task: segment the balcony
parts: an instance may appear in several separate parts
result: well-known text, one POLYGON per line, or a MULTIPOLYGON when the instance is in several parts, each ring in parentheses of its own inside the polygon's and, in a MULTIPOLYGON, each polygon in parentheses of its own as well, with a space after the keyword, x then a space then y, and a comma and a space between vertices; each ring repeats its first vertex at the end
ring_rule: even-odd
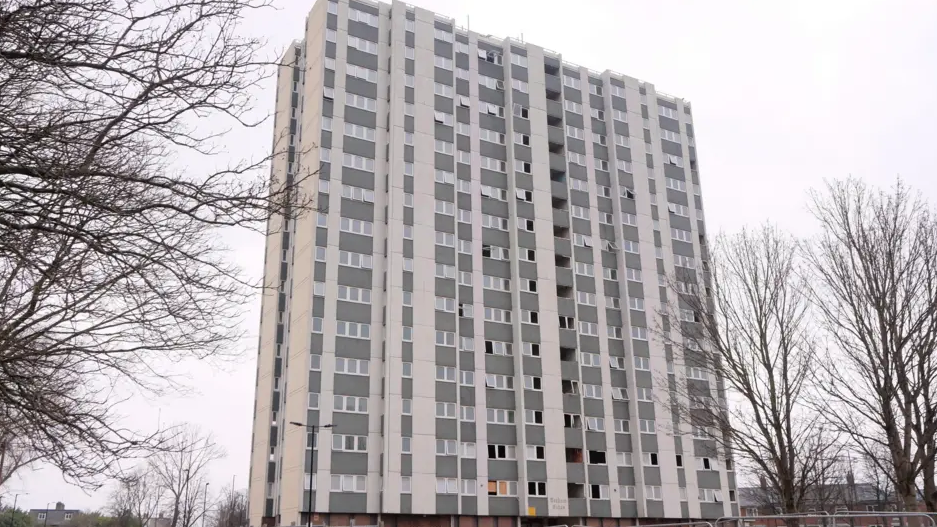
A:
POLYGON ((563 129, 559 127, 555 126, 548 126, 548 143, 550 144, 551 150, 554 144, 560 145, 561 148, 565 141, 565 135, 563 129))
POLYGON ((563 117, 564 113, 562 103, 555 101, 547 100, 547 112, 548 124, 555 126, 562 124, 563 117))
POLYGON ((567 165, 566 157, 564 155, 556 153, 550 153, 549 162, 549 166, 551 171, 561 172, 565 174, 567 165))
POLYGON ((561 209, 553 208, 553 224, 556 226, 569 228, 569 216, 567 210, 561 209))
POLYGON ((545 76, 545 84, 547 99, 556 101, 560 100, 562 89, 562 82, 559 77, 559 76, 548 73, 545 76))

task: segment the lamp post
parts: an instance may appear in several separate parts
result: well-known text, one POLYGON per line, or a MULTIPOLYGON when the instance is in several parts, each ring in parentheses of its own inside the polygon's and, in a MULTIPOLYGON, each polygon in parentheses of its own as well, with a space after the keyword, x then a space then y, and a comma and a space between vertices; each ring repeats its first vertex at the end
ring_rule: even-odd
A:
POLYGON ((47 502, 44 520, 43 525, 43 527, 45 527, 47 526, 48 516, 48 512, 49 506, 51 502, 47 502))
MULTIPOLYGON (((21 493, 17 493, 14 496, 13 508, 12 506, 11 510, 10 523, 10 527, 13 527, 15 523, 15 514, 17 505, 18 497, 21 493)), ((28 495, 28 493, 22 493, 22 495, 28 495)), ((45 512, 48 514, 48 511, 45 512)))
POLYGON ((291 421, 290 424, 296 426, 302 427, 311 430, 312 435, 313 447, 310 458, 310 487, 307 499, 307 519, 306 526, 311 527, 313 510, 312 497, 312 482, 315 474, 314 470, 316 457, 315 446, 317 442, 316 429, 332 428, 334 424, 316 425, 309 425, 291 421))
POLYGON ((204 491, 203 496, 203 500, 202 523, 201 521, 202 527, 205 527, 205 518, 207 514, 207 496, 209 484, 211 482, 206 482, 204 491))

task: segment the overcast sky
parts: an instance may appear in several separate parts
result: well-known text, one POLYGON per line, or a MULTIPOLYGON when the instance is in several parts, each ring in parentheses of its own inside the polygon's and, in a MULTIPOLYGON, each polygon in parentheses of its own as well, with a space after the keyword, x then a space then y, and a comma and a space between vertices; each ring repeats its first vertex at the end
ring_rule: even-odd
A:
MULTIPOLYGON (((562 53, 564 59, 597 70, 611 69, 653 83, 657 89, 692 101, 704 202, 711 233, 769 220, 800 235, 809 235, 814 226, 804 208, 806 191, 826 179, 855 175, 875 184, 890 185, 898 175, 932 199, 937 199, 934 138, 937 104, 937 1, 759 1, 580 0, 563 2, 548 0, 409 0, 414 4, 448 16, 478 32, 523 39, 562 53)), ((157 401, 139 398, 123 410, 132 426, 153 428, 157 423, 194 422, 211 432, 228 453, 228 458, 214 466, 212 488, 218 490, 235 478, 239 487, 247 484, 254 378, 254 353, 248 352, 241 364, 219 371, 199 364, 188 367, 192 393, 157 401)), ((24 474, 7 492, 28 492, 18 500, 21 507, 38 508, 61 499, 70 508, 95 509, 106 504, 106 490, 88 494, 65 483, 55 470, 47 468, 24 474)), ((257 14, 244 30, 267 36, 271 53, 302 37, 304 18, 314 2, 310 0, 275 0, 278 10, 257 14)), ((235 258, 255 276, 263 262, 263 239, 257 236, 232 240, 235 258)), ((270 144, 270 127, 232 138, 231 153, 263 152, 270 144)), ((259 102, 269 109, 274 103, 272 84, 259 102)), ((257 329, 256 309, 245 326, 253 335, 257 329)), ((256 349, 253 337, 246 347, 256 349)))

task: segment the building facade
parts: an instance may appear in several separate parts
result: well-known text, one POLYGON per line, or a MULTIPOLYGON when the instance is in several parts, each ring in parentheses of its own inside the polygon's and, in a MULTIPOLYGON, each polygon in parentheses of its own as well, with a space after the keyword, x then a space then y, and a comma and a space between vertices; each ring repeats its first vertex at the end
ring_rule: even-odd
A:
POLYGON ((78 509, 66 509, 64 503, 57 502, 54 509, 30 509, 28 513, 32 520, 34 526, 41 526, 46 527, 63 526, 82 512, 78 509))
POLYGON ((657 335, 678 336, 683 322, 666 323, 660 306, 679 301, 668 275, 703 281, 705 234, 690 104, 654 90, 654 86, 609 70, 598 72, 563 61, 561 54, 528 43, 482 35, 457 27, 452 20, 407 4, 317 0, 307 18, 304 39, 293 44, 281 63, 277 92, 275 148, 274 176, 285 181, 319 170, 302 181, 306 195, 316 195, 319 211, 290 221, 270 220, 265 259, 266 290, 262 302, 250 484, 250 525, 305 523, 311 497, 314 524, 471 525, 634 525, 637 519, 711 518, 737 513, 732 465, 703 427, 679 418, 668 400, 687 386, 723 402, 722 390, 704 369, 687 367, 691 351, 668 345, 657 335), (332 424, 314 439, 305 426, 332 424))

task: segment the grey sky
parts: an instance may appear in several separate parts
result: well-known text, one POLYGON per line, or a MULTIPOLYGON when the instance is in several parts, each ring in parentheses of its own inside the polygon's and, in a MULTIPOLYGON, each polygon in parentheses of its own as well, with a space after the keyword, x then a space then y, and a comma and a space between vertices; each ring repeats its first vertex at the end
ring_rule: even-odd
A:
MULTIPOLYGON (((810 234, 813 225, 804 208, 806 191, 830 177, 858 176, 872 183, 890 185, 898 174, 930 198, 937 195, 933 126, 937 119, 937 1, 900 2, 832 1, 741 1, 581 0, 564 2, 549 0, 410 0, 415 4, 455 18, 457 23, 478 32, 523 39, 563 53, 563 59, 601 71, 608 68, 652 83, 660 90, 692 101, 697 136, 704 204, 711 233, 769 220, 799 234, 810 234)), ((218 490, 236 476, 238 486, 246 486, 250 445, 255 353, 249 350, 241 363, 220 371, 201 364, 185 365, 193 393, 155 401, 139 398, 122 408, 132 426, 155 427, 158 413, 163 423, 191 421, 212 432, 229 456, 213 468, 212 488, 218 490)), ((13 481, 7 493, 29 492, 19 503, 35 509, 58 499, 75 508, 98 508, 106 503, 106 490, 89 495, 64 483, 56 471, 45 468, 13 481)), ((313 0, 275 0, 279 10, 260 13, 246 24, 246 30, 267 36, 273 53, 302 35, 304 19, 313 0)), ((235 258, 254 276, 262 266, 263 238, 231 238, 235 258)), ((233 137, 227 148, 234 153, 264 153, 270 144, 270 126, 233 137)), ((272 83, 259 102, 267 109, 273 106, 272 83)), ((257 331, 256 308, 246 319, 248 332, 257 331)), ((257 343, 252 339, 245 347, 254 351, 257 343)))

